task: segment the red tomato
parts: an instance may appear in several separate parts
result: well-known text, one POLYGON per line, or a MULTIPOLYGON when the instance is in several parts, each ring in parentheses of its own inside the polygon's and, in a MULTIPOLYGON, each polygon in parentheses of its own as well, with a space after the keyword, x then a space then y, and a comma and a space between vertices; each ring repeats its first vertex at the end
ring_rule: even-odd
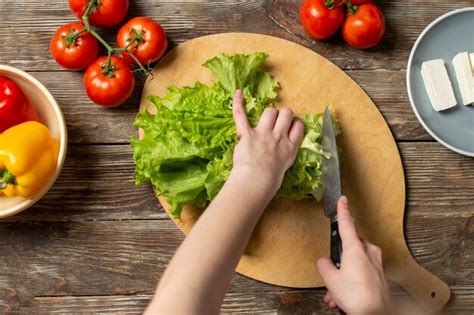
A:
MULTIPOLYGON (((100 2, 99 6, 94 5, 93 9, 89 16, 89 21, 91 25, 99 27, 107 28, 111 28, 121 23, 125 17, 127 13, 128 9, 128 0, 99 0, 100 2)), ((75 14, 78 18, 82 18, 83 15, 90 0, 69 0, 69 5, 71 9, 75 14)))
POLYGON ((99 49, 98 41, 90 33, 86 32, 81 34, 68 45, 68 42, 63 37, 69 36, 73 33, 78 31, 84 28, 84 24, 81 22, 76 22, 74 23, 66 24, 56 30, 50 43, 50 50, 53 57, 57 63, 65 68, 72 70, 80 70, 85 68, 91 64, 97 57, 99 49))
MULTIPOLYGON (((147 64, 155 62, 163 55, 166 50, 168 45, 166 35, 160 24, 147 17, 135 17, 130 20, 124 25, 120 29, 117 35, 117 40, 118 46, 122 48, 128 46, 127 50, 134 54, 142 64, 147 64)), ((136 63, 128 53, 124 52, 122 53, 124 58, 131 63, 136 63)))
POLYGON ((39 117, 35 109, 31 104, 29 100, 18 85, 13 81, 5 77, 0 76, 0 133, 1 133, 11 127, 27 121, 38 121, 39 117))
POLYGON ((323 0, 305 0, 300 8, 300 18, 303 25, 307 32, 313 37, 319 40, 323 40, 328 38, 336 32, 342 23, 344 16, 344 10, 342 6, 334 6, 331 8, 325 4, 331 1, 323 0))
POLYGON ((346 42, 353 48, 364 49, 372 47, 378 44, 382 39, 385 33, 385 20, 382 12, 375 4, 364 4, 356 7, 356 13, 351 13, 349 12, 342 26, 342 34, 346 42))
POLYGON ((115 107, 120 105, 126 101, 129 98, 133 91, 135 83, 135 78, 129 65, 123 58, 115 56, 111 56, 111 69, 107 71, 107 56, 101 56, 90 66, 89 66, 84 75, 84 83, 87 94, 91 100, 100 105, 107 107, 115 107))

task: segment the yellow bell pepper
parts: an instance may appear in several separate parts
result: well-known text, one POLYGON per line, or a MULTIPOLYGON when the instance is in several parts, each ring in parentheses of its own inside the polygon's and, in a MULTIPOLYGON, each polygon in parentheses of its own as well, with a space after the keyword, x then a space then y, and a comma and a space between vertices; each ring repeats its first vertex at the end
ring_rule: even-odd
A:
POLYGON ((35 121, 29 121, 9 128, 0 135, 0 196, 3 194, 7 196, 20 196, 31 199, 45 186, 53 175, 56 168, 59 150, 59 140, 53 139, 47 127, 35 121))

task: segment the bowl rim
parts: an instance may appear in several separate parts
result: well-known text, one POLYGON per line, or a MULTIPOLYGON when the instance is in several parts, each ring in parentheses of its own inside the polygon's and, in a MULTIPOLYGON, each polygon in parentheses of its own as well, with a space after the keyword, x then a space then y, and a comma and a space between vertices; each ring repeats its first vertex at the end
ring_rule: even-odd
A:
POLYGON ((416 52, 420 43, 427 33, 437 24, 443 20, 454 15, 461 13, 470 11, 474 11, 474 7, 468 7, 464 8, 453 10, 442 15, 437 18, 428 25, 421 33, 416 40, 411 50, 407 64, 406 79, 407 90, 410 104, 415 115, 423 127, 434 139, 447 148, 457 153, 470 157, 474 157, 474 152, 467 151, 454 146, 441 139, 425 122, 421 115, 418 111, 413 98, 411 88, 411 80, 410 78, 413 66, 413 59, 416 52))
POLYGON ((14 74, 22 77, 33 84, 47 99, 54 112, 58 122, 59 128, 60 145, 55 173, 51 178, 46 186, 32 199, 27 199, 11 207, 4 210, 0 210, 0 219, 14 215, 27 209, 33 205, 45 195, 53 185, 62 169, 66 156, 68 139, 67 135, 65 118, 59 105, 47 88, 38 80, 27 72, 11 66, 5 65, 0 65, 0 71, 14 74))

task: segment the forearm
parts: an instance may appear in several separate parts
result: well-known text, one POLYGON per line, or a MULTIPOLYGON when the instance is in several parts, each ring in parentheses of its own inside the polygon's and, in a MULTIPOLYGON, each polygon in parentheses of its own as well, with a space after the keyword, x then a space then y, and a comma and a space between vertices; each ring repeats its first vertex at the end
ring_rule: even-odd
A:
POLYGON ((219 194, 208 207, 178 250, 161 280, 154 300, 149 309, 155 312, 212 313, 217 313, 235 268, 244 250, 254 228, 262 212, 275 193, 273 184, 261 179, 249 180, 254 178, 256 174, 237 174, 238 170, 234 170, 219 194))

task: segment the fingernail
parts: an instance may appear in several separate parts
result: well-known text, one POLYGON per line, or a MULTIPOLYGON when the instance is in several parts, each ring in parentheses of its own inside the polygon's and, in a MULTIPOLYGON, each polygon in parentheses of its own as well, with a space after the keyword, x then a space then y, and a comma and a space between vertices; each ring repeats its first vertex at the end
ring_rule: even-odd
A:
POLYGON ((242 95, 242 91, 243 90, 239 89, 237 90, 236 91, 235 96, 240 97, 242 95))
POLYGON ((347 197, 343 195, 343 196, 340 197, 340 202, 344 205, 348 205, 348 199, 347 197))

